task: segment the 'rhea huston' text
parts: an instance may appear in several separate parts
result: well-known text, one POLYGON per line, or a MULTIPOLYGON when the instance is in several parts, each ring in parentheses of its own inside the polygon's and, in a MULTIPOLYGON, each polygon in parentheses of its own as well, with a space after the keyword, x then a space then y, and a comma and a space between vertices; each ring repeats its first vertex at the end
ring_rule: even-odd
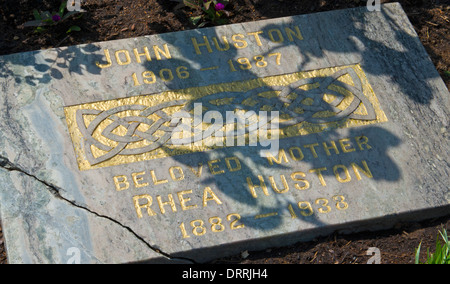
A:
MULTIPOLYGON (((173 193, 154 195, 141 192, 146 189, 153 191, 164 184, 180 182, 187 178, 201 178, 206 175, 228 175, 243 170, 243 162, 235 156, 205 161, 193 166, 179 165, 170 167, 167 172, 157 169, 143 169, 142 171, 113 176, 116 191, 140 190, 140 194, 134 195, 132 200, 138 218, 143 218, 144 214, 150 216, 180 212, 209 206, 213 204, 218 207, 223 204, 220 190, 210 186, 204 187, 202 194, 193 194, 193 189, 183 189, 173 193)), ((366 160, 357 160, 346 165, 336 164, 330 167, 317 167, 306 170, 298 170, 288 173, 267 176, 255 173, 251 176, 247 176, 244 182, 247 186, 248 193, 255 199, 262 195, 267 196, 274 194, 284 194, 292 190, 304 191, 312 187, 315 183, 323 187, 327 186, 327 179, 334 178, 340 183, 345 183, 355 180, 359 181, 365 178, 374 178, 366 160)), ((356 136, 358 137, 346 138, 332 141, 294 146, 286 149, 280 147, 278 155, 267 155, 267 166, 288 165, 306 159, 315 159, 321 156, 343 155, 355 152, 369 151, 372 147, 367 136, 356 136)))

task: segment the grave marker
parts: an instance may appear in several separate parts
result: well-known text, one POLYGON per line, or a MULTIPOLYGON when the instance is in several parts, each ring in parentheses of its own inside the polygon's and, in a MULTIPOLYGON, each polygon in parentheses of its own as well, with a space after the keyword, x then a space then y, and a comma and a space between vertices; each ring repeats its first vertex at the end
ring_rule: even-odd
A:
POLYGON ((347 232, 388 227, 400 221, 424 219, 449 214, 450 205, 448 156, 449 94, 399 4, 385 4, 380 11, 369 12, 366 7, 179 32, 9 55, 0 57, 0 209, 9 263, 118 263, 144 261, 153 262, 202 262, 243 251, 285 245, 338 231, 347 232))

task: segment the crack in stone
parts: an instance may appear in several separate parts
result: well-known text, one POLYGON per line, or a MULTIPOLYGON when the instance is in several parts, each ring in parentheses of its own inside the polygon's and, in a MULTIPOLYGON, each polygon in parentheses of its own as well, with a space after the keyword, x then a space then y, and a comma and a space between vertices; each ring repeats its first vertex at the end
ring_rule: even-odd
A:
POLYGON ((122 224, 118 221, 108 216, 100 214, 88 208, 78 204, 74 201, 64 198, 60 193, 60 189, 56 186, 41 179, 29 173, 17 166, 10 162, 6 157, 0 156, 0 167, 5 169, 8 171, 17 171, 26 175, 32 178, 45 185, 53 196, 70 204, 73 206, 86 211, 97 216, 98 217, 107 219, 112 222, 120 226, 125 229, 146 245, 149 248, 155 252, 171 260, 176 260, 187 261, 194 264, 197 262, 195 260, 183 257, 173 257, 157 248, 153 246, 146 241, 129 227, 122 224))

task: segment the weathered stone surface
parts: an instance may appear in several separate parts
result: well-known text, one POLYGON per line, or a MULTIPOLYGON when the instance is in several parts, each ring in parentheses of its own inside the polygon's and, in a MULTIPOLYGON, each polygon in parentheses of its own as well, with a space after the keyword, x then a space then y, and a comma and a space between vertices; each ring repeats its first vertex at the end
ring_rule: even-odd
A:
MULTIPOLYGON (((449 170, 449 94, 399 4, 386 4, 379 13, 360 8, 277 19, 17 54, 0 57, 0 213, 10 263, 119 263, 139 261, 164 262, 204 261, 245 250, 284 245, 339 230, 353 231, 386 227, 402 220, 426 218, 450 213, 449 170), (257 146, 210 147, 202 143, 181 147, 174 144, 169 135, 174 128, 170 119, 182 109, 191 114, 195 103, 222 114, 239 109, 258 111, 279 111, 282 119, 279 148, 272 156, 261 156, 261 140, 257 146)), ((203 132, 210 124, 203 124, 203 132)))

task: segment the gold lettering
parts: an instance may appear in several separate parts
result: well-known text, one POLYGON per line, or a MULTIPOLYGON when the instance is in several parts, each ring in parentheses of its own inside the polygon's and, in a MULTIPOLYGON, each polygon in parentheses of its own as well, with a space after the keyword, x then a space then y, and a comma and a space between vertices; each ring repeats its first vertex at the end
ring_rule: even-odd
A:
POLYGON ((299 190, 305 190, 309 188, 310 186, 310 182, 305 179, 295 177, 297 176, 306 177, 306 174, 302 172, 298 171, 300 172, 295 172, 291 174, 291 179, 295 181, 303 182, 304 184, 303 186, 297 185, 299 184, 294 184, 295 188, 299 190))
POLYGON ((205 187, 203 195, 203 207, 206 207, 208 201, 214 201, 218 204, 221 205, 222 203, 220 199, 217 196, 211 189, 210 187, 205 187), (212 197, 208 197, 209 194, 212 197))
POLYGON ((304 156, 303 152, 302 152, 301 148, 297 147, 292 147, 288 149, 290 150, 289 151, 291 158, 295 161, 299 161, 303 160, 304 156), (296 150, 298 152, 299 156, 300 157, 296 157, 294 154, 294 150, 296 150))
POLYGON ((154 185, 157 185, 167 183, 168 181, 167 179, 163 180, 158 180, 157 178, 154 170, 153 170, 150 172, 151 174, 154 185))
POLYGON ((368 141, 368 138, 365 136, 357 136, 359 137, 355 137, 356 142, 358 146, 361 151, 364 150, 362 146, 362 145, 366 145, 366 149, 370 149, 372 148, 368 143, 367 145, 368 141), (364 141, 360 141, 362 140, 364 139, 364 141))
POLYGON ((177 166, 176 166, 169 168, 169 173, 172 179, 172 180, 176 181, 180 181, 184 179, 184 173, 181 167, 177 166), (179 177, 176 177, 174 170, 177 170, 179 175, 179 177))
POLYGON ((284 40, 284 38, 280 30, 278 29, 272 29, 268 31, 269 38, 272 42, 279 43, 283 42, 284 40), (278 38, 278 40, 274 40, 276 39, 274 38, 272 33, 275 32, 277 34, 278 38))
POLYGON ((161 213, 164 214, 165 214, 164 204, 165 205, 170 205, 172 212, 177 212, 177 209, 175 205, 174 199, 172 194, 168 194, 168 200, 170 201, 162 202, 162 197, 158 195, 157 198, 157 199, 161 213))
POLYGON ((310 148, 310 149, 312 153, 314 158, 317 158, 318 156, 316 152, 314 147, 318 146, 320 144, 316 143, 312 143, 314 144, 308 144, 303 146, 306 148, 310 148))
POLYGON ((172 58, 167 44, 165 44, 163 45, 164 51, 154 44, 153 49, 155 53, 155 55, 157 60, 162 60, 161 54, 164 55, 165 58, 170 59, 172 58))
POLYGON ((145 56, 147 60, 148 61, 152 61, 151 56, 147 47, 144 47, 144 53, 139 53, 138 49, 136 48, 133 49, 134 54, 138 63, 141 63, 141 56, 145 56))
POLYGON ((142 195, 134 196, 133 199, 134 204, 138 218, 142 218, 143 216, 141 209, 144 208, 148 209, 147 210, 147 214, 150 216, 153 216, 157 214, 150 208, 152 204, 152 198, 150 195, 146 194, 142 195), (146 199, 147 201, 146 203, 141 205, 139 201, 141 199, 146 199))
POLYGON ((339 142, 342 149, 344 153, 348 153, 352 152, 356 150, 355 148, 352 148, 352 146, 350 142, 350 139, 346 138, 342 139, 339 139, 339 142))
POLYGON ((235 42, 234 45, 236 48, 240 49, 244 48, 248 46, 248 43, 244 40, 236 39, 239 38, 244 38, 246 37, 242 34, 236 34, 232 36, 232 40, 235 42), (240 45, 236 43, 241 43, 241 45, 240 45))
POLYGON ((289 187, 287 183, 286 179, 284 175, 280 175, 280 178, 282 182, 284 188, 280 190, 277 186, 273 177, 271 176, 269 176, 269 179, 271 183, 273 190, 278 193, 284 193, 288 191, 289 191, 289 187))
POLYGON ((258 46, 262 46, 262 43, 260 39, 259 34, 263 33, 263 31, 259 31, 255 32, 251 32, 247 33, 249 35, 253 35, 255 38, 256 42, 258 46))
POLYGON ((260 185, 254 185, 250 177, 248 177, 246 178, 248 186, 253 197, 256 198, 257 198, 257 194, 256 193, 255 188, 260 187, 263 191, 266 196, 269 196, 269 191, 268 193, 267 187, 262 176, 258 174, 258 178, 260 182, 260 185))
POLYGON ((266 158, 267 158, 270 165, 273 165, 273 161, 274 161, 278 164, 281 164, 283 159, 285 163, 289 163, 285 152, 283 148, 282 150, 280 147, 279 151, 278 158, 277 160, 270 152, 267 152, 267 154, 266 158))
POLYGON ((365 175, 370 178, 373 178, 373 176, 365 160, 362 160, 361 164, 362 163, 364 167, 364 169, 363 169, 358 165, 355 163, 351 163, 351 165, 353 169, 358 180, 361 180, 361 176, 359 172, 360 170, 365 175))
POLYGON ((108 49, 104 49, 105 56, 106 58, 107 64, 101 64, 97 61, 95 62, 96 66, 99 66, 97 67, 104 69, 102 68, 107 68, 111 66, 112 64, 111 57, 108 49))
POLYGON ((336 165, 333 167, 333 171, 335 175, 337 180, 341 183, 345 183, 351 181, 351 177, 347 168, 345 165, 336 165), (344 179, 342 178, 341 177, 338 171, 338 169, 342 169, 345 174, 345 178, 344 179))
POLYGON ((202 163, 199 163, 198 166, 197 172, 193 167, 189 166, 188 166, 193 173, 198 177, 201 177, 203 165, 202 163))
POLYGON ((128 183, 127 178, 125 175, 122 175, 118 176, 114 176, 113 178, 116 188, 117 191, 120 191, 125 190, 129 188, 129 181, 128 183), (122 183, 125 186, 121 186, 122 183), (119 180, 120 179, 122 180, 119 180))
POLYGON ((321 167, 323 168, 318 168, 309 170, 309 172, 314 173, 316 173, 322 186, 326 186, 326 183, 323 176, 321 172, 324 171, 328 170, 327 169, 326 167, 321 167))
POLYGON ((139 183, 145 178, 137 176, 141 176, 145 174, 144 170, 143 172, 133 173, 132 172, 132 177, 135 187, 138 188, 148 186, 148 183, 139 183))
POLYGON ((200 47, 205 45, 209 53, 211 53, 213 52, 208 39, 206 36, 203 36, 204 42, 202 43, 198 43, 196 39, 197 38, 191 38, 192 42, 194 46, 194 48, 196 52, 196 54, 201 55, 200 47))
POLYGON ((186 203, 192 199, 190 198, 186 198, 182 195, 188 194, 192 194, 192 190, 187 190, 183 191, 177 192, 178 198, 180 202, 183 211, 184 210, 193 209, 197 207, 197 205, 188 205, 187 207, 186 203))
POLYGON ((339 155, 339 151, 334 141, 332 141, 330 142, 331 146, 328 146, 326 142, 324 142, 322 143, 324 148, 327 155, 328 156, 332 155, 330 154, 332 153, 328 150, 333 149, 337 155, 338 153, 339 155))
POLYGON ((225 47, 223 49, 219 44, 218 39, 215 37, 212 38, 212 39, 217 50, 221 51, 225 51, 229 50, 230 46, 226 37, 227 36, 222 36, 222 39, 224 43, 225 47))
POLYGON ((229 158, 225 158, 225 162, 229 171, 232 172, 238 171, 241 170, 241 165, 239 159, 236 157, 227 157, 229 158), (235 162, 236 166, 236 167, 233 168, 230 162, 230 160, 233 160, 235 162))
POLYGON ((289 41, 294 41, 292 34, 293 35, 298 39, 301 40, 303 40, 303 37, 298 26, 297 25, 294 29, 296 30, 294 31, 287 27, 286 26, 285 31, 288 37, 289 41))
POLYGON ((221 159, 218 159, 214 160, 208 161, 208 165, 210 170, 213 175, 221 174, 225 172, 224 170, 216 171, 215 169, 219 168, 219 165, 212 165, 221 161, 219 160, 221 159))
POLYGON ((119 50, 115 52, 115 56, 116 60, 119 65, 127 65, 131 63, 131 59, 128 51, 126 50, 119 50), (120 57, 120 54, 124 54, 126 59, 126 61, 122 61, 120 57))

